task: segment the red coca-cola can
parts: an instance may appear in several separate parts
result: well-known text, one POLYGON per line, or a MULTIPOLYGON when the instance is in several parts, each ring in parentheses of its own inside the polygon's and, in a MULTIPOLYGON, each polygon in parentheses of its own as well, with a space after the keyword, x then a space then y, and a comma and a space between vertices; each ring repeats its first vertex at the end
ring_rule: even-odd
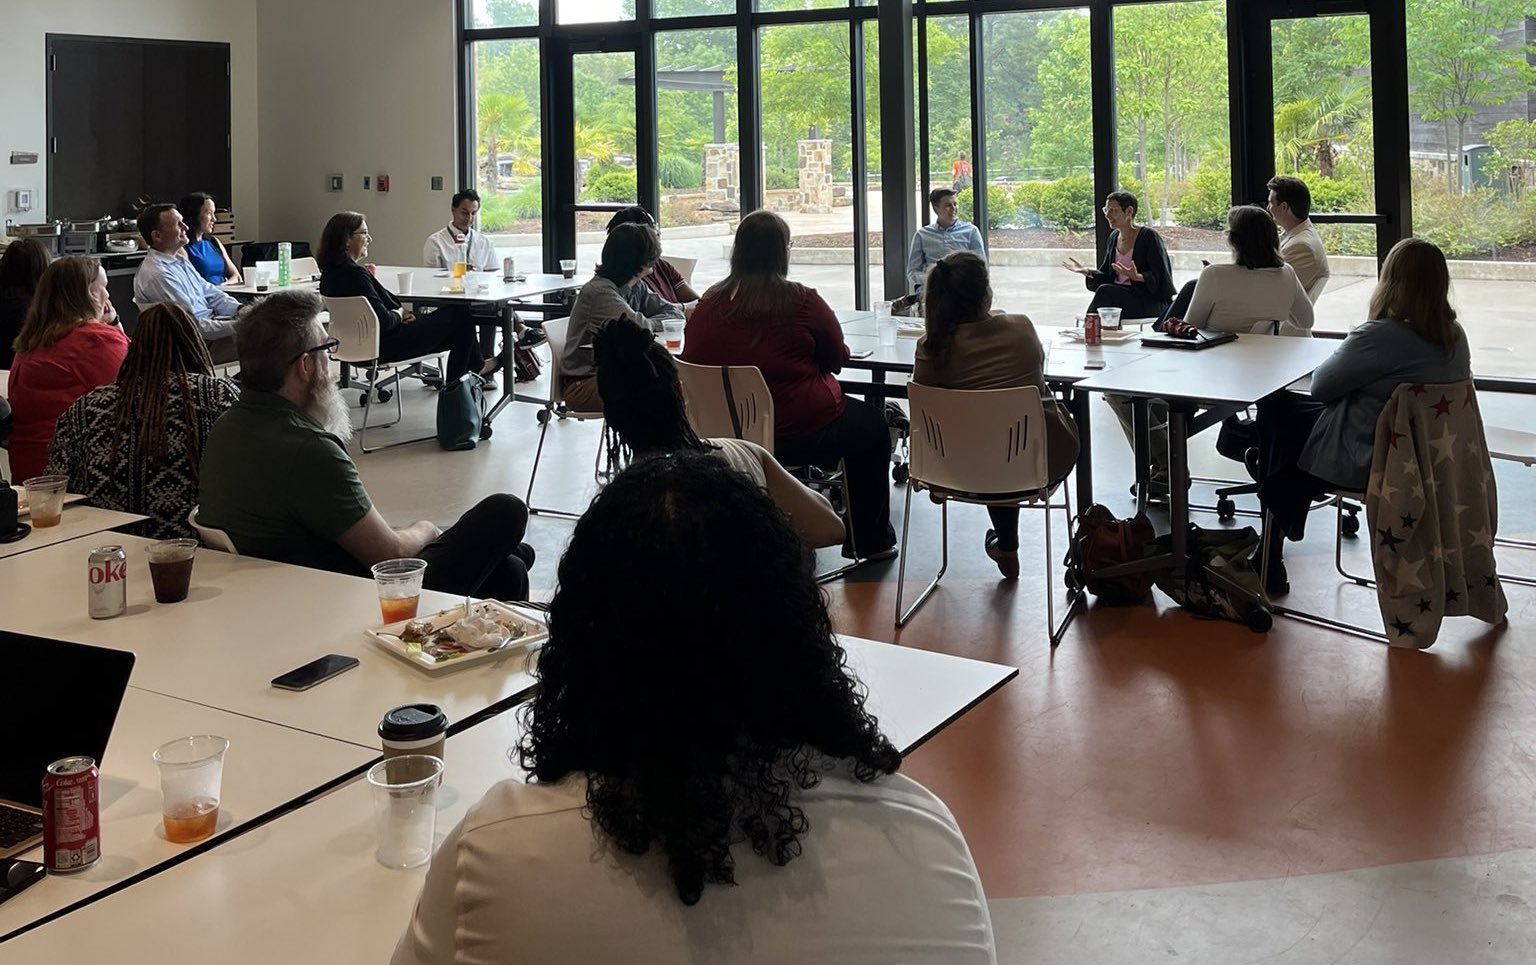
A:
POLYGON ((67 874, 82 871, 95 865, 101 854, 99 804, 99 773, 95 760, 87 756, 63 758, 49 765, 42 782, 43 802, 44 864, 50 873, 67 874))
POLYGON ((1100 315, 1096 312, 1088 312, 1084 318, 1084 342, 1088 345, 1097 345, 1101 343, 1102 333, 1100 315))
POLYGON ((95 548, 88 558, 88 614, 93 619, 108 619, 123 614, 126 609, 126 555, 121 545, 108 545, 95 548))

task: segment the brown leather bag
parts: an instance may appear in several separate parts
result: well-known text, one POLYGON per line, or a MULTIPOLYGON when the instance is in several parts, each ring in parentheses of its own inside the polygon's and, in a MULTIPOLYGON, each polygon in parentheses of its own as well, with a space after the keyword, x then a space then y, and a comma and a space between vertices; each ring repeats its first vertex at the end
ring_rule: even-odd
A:
POLYGON ((1104 605, 1117 606, 1136 604, 1147 599, 1153 582, 1153 573, 1139 573, 1109 577, 1097 576, 1098 572, 1118 564, 1139 559, 1146 555, 1146 545, 1156 537, 1149 518, 1141 512, 1131 519, 1118 519, 1103 505, 1096 503, 1078 517, 1066 560, 1068 588, 1084 587, 1104 605))

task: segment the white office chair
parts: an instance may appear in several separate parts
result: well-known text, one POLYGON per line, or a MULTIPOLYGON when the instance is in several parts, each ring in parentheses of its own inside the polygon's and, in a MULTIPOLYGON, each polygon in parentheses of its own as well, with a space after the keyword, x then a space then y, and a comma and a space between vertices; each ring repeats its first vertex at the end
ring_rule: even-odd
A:
MULTIPOLYGON (((701 438, 736 438, 756 443, 772 453, 775 445, 775 423, 772 397, 760 369, 754 366, 702 366, 677 360, 677 365, 690 425, 701 438)), ((840 462, 836 471, 828 477, 813 477, 811 467, 785 466, 811 488, 832 492, 842 500, 853 559, 831 570, 817 574, 817 583, 829 582, 873 561, 859 555, 851 523, 851 494, 845 483, 845 468, 840 462)))
POLYGON ((679 274, 683 283, 690 285, 698 259, 670 255, 661 258, 671 265, 679 274))
MULTIPOLYGON (((1485 424, 1485 437, 1490 457, 1496 460, 1517 462, 1527 467, 1536 466, 1536 433, 1485 424)), ((1495 536, 1494 541, 1496 545, 1525 549, 1536 549, 1536 541, 1495 536)), ((1536 587, 1536 578, 1522 575, 1508 574, 1501 571, 1499 576, 1502 581, 1536 587)))
POLYGON ((772 453, 775 445, 773 400, 760 370, 754 366, 704 366, 676 360, 689 421, 700 438, 732 437, 754 442, 772 453), (734 418, 726 392, 727 383, 735 411, 734 418))
MULTIPOLYGON (((540 426, 540 435, 524 501, 531 515, 544 515, 567 519, 579 519, 580 513, 536 506, 532 496, 546 435, 552 416, 580 421, 604 420, 602 411, 578 411, 564 406, 563 386, 560 365, 569 325, 569 318, 545 321, 543 328, 551 355, 548 398, 540 400, 541 406, 536 416, 540 426)), ((603 424, 604 441, 600 442, 594 462, 594 478, 598 478, 603 453, 606 448, 607 429, 605 420, 603 424)))
POLYGON ((367 299, 360 296, 325 297, 324 302, 330 317, 329 334, 340 343, 332 357, 341 362, 367 368, 369 387, 360 394, 360 403, 363 408, 363 423, 358 435, 359 447, 363 453, 404 445, 436 438, 435 434, 369 448, 366 443, 372 400, 376 394, 380 402, 387 402, 392 394, 397 404, 397 414, 394 421, 373 427, 377 429, 395 426, 403 417, 403 404, 397 391, 402 369, 409 369, 428 361, 436 361, 441 369, 442 353, 434 353, 396 361, 380 363, 380 328, 378 319, 367 299), (392 368, 392 375, 382 382, 377 379, 381 365, 392 368), (392 393, 385 386, 395 384, 396 390, 392 393))
POLYGON ((951 390, 908 383, 912 427, 910 473, 903 526, 895 627, 903 627, 936 589, 948 567, 948 502, 953 501, 981 505, 1044 509, 1046 518, 1044 545, 1048 631, 1051 647, 1057 646, 1083 598, 1079 589, 1068 590, 1067 612, 1060 625, 1056 625, 1050 509, 1062 509, 1069 534, 1072 517, 1070 489, 1049 480, 1045 420, 1039 389, 1033 386, 988 390, 951 390), (908 537, 912 513, 912 493, 926 490, 941 506, 942 556, 938 573, 909 608, 902 608, 908 537), (1053 503, 1050 497, 1060 488, 1063 502, 1053 503))
POLYGON ((223 530, 203 525, 198 520, 198 507, 194 506, 188 513, 187 521, 196 532, 203 546, 233 555, 240 555, 237 548, 227 533, 223 530))

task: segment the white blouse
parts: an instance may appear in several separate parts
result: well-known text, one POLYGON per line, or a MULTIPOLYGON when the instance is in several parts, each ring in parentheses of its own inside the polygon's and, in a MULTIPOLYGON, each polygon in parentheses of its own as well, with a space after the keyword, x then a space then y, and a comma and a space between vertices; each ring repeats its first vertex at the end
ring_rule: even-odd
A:
MULTIPOLYGON (((1314 324, 1313 307, 1294 270, 1287 264, 1276 268, 1250 269, 1234 264, 1215 264, 1204 268, 1200 275, 1184 321, 1200 329, 1246 333, 1255 330, 1255 326, 1267 322, 1281 322, 1279 334, 1307 335, 1314 324)), ((1271 334, 1271 326, 1264 326, 1261 333, 1271 334)))
POLYGON ((743 844, 734 844, 736 886, 705 884, 701 900, 691 908, 680 901, 659 848, 639 857, 619 850, 584 816, 586 778, 577 774, 550 786, 506 781, 491 789, 444 841, 431 865, 411 923, 393 955, 392 965, 503 965, 510 963, 669 965, 673 963, 792 965, 921 963, 935 965, 993 965, 996 959, 988 907, 967 845, 948 809, 927 789, 898 773, 865 785, 839 773, 826 773, 820 785, 795 797, 808 822, 800 855, 778 868, 743 844))

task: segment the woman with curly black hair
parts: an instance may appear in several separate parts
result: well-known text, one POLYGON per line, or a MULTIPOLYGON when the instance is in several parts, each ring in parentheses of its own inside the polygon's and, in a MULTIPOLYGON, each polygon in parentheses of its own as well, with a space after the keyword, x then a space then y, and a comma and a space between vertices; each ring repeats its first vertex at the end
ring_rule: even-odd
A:
POLYGON ((988 964, 996 959, 986 902, 964 839, 942 801, 896 772, 901 758, 865 708, 799 539, 764 491, 711 455, 680 453, 637 462, 609 484, 578 523, 559 569, 560 587, 550 609, 550 636, 539 661, 540 690, 527 707, 518 758, 534 782, 506 781, 492 789, 449 836, 432 863, 413 921, 394 954, 395 965, 467 961, 675 963, 886 961, 988 964))

